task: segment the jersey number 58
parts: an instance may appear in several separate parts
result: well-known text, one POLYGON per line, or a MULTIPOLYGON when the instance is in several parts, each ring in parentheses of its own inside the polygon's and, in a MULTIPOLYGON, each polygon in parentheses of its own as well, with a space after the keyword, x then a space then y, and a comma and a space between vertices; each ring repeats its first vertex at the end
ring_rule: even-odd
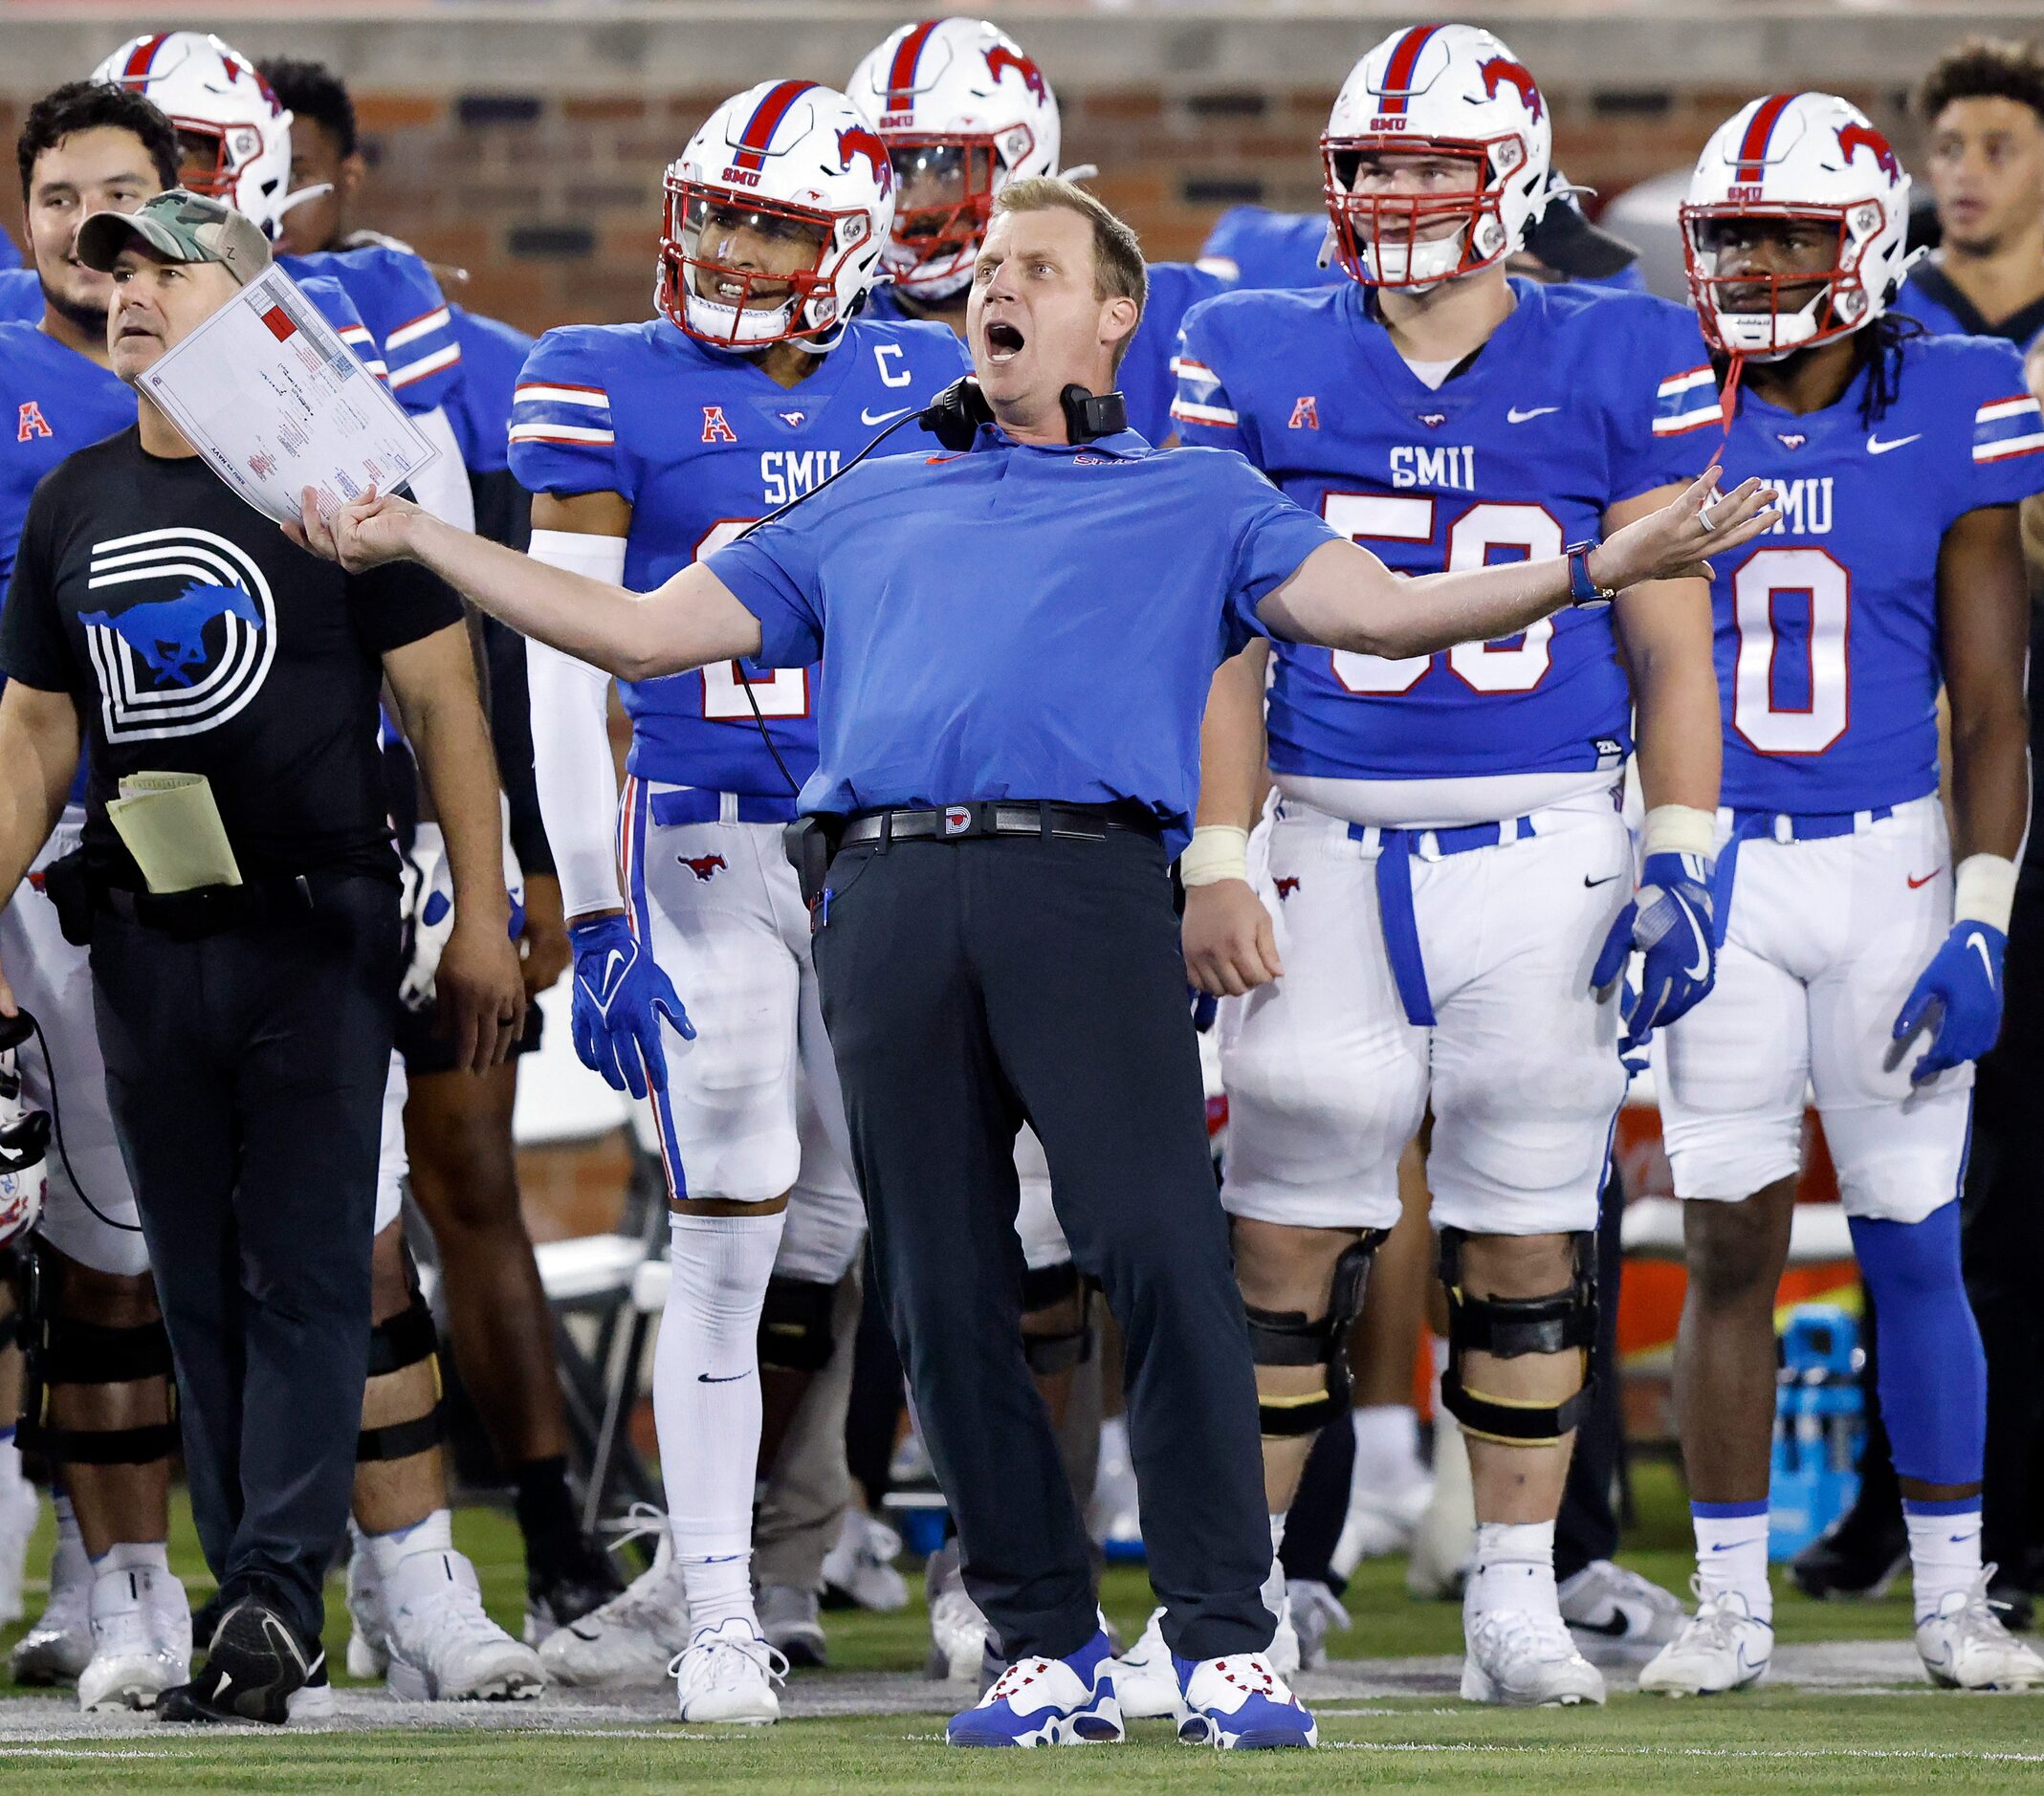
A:
MULTIPOLYGON (((1478 693, 1518 693, 1532 690, 1549 670, 1553 624, 1543 618, 1519 637, 1501 644, 1462 644, 1442 654, 1389 659, 1348 651, 1332 651, 1332 672, 1345 690, 1357 695, 1396 695, 1412 690, 1438 660, 1444 659, 1449 670, 1478 693)), ((1480 501, 1460 515, 1448 528, 1445 572, 1473 570, 1488 563, 1495 549, 1519 550, 1528 560, 1558 557, 1565 546, 1561 523, 1538 504, 1480 501)), ((1366 545, 1372 541, 1432 542, 1435 533, 1435 497, 1329 493, 1322 499, 1323 518, 1332 528, 1366 545)))

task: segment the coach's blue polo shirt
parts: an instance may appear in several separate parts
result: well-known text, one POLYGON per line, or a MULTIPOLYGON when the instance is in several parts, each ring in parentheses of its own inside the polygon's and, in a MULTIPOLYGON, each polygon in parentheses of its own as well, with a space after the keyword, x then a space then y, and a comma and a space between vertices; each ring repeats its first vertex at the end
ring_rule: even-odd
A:
POLYGON ((834 813, 1010 798, 1098 804, 1132 799, 1156 813, 1175 855, 1186 841, 1198 790, 1200 722, 1214 668, 1264 630, 1255 607, 1324 542, 1341 539, 1231 450, 1154 449, 1132 430, 1075 447, 1023 447, 988 426, 968 453, 894 456, 861 465, 826 493, 709 558, 708 566, 761 623, 763 664, 790 667, 824 661, 820 766, 801 794, 804 811, 834 813))

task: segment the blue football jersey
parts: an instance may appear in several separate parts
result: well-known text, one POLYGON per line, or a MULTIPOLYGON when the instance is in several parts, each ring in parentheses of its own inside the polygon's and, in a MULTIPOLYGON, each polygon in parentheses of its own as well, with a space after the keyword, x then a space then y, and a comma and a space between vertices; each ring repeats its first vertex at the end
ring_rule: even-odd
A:
POLYGON ((0 272, 21 267, 22 257, 13 238, 4 230, 0 230, 0 272))
POLYGON ((1725 487, 1758 474, 1781 491, 1779 522, 1748 547, 1714 560, 1715 658, 1725 722, 1723 799, 1729 805, 1791 812, 1841 813, 1903 802, 1938 788, 1936 699, 1942 683, 1936 567, 1946 530, 1973 508, 2013 504, 2044 488, 2044 422, 2012 345, 1981 338, 1914 337, 1903 339, 1897 399, 1871 427, 1862 416, 1865 372, 1827 409, 1790 414, 1744 391, 1724 457, 1725 487))
POLYGON ((1329 222, 1325 213, 1301 215, 1280 212, 1257 205, 1230 207, 1218 220, 1200 251, 1199 265, 1246 289, 1287 289, 1332 285, 1349 279, 1337 262, 1322 268, 1318 260, 1328 235, 1329 222))
MULTIPOLYGON (((1171 410, 1176 382, 1172 364, 1182 317, 1194 304, 1227 290, 1229 283, 1219 275, 1188 264, 1148 264, 1148 293, 1142 318, 1115 378, 1126 402, 1129 427, 1154 445, 1163 445, 1173 429, 1171 410)), ((910 318, 890 284, 872 290, 867 317, 901 320, 910 318)))
MULTIPOLYGON (((1402 361, 1356 283, 1309 290, 1232 293, 1196 307, 1183 328, 1176 415, 1183 440, 1240 449, 1299 503, 1369 548, 1395 571, 1418 574, 1557 555, 1571 542, 1596 536, 1611 505, 1697 475, 1708 463, 1720 412, 1703 342, 1690 313, 1650 296, 1514 280, 1515 308, 1468 364, 1434 390, 1402 361)), ((1607 611, 1567 610, 1510 639, 1398 660, 1277 643, 1267 718, 1270 766, 1281 774, 1372 780, 1509 776, 1616 769, 1630 750, 1630 698, 1607 611)))
POLYGON ((407 411, 419 416, 448 405, 459 385, 461 347, 438 282, 424 260, 411 251, 377 244, 348 250, 277 258, 278 264, 301 283, 313 275, 332 278, 346 290, 381 351, 382 369, 394 395, 407 411))
POLYGON ((448 407, 448 416, 466 466, 472 473, 495 473, 508 468, 508 431, 516 383, 536 339, 507 323, 451 306, 453 328, 461 346, 461 379, 448 407))
MULTIPOLYGON (((922 406, 967 367, 963 347, 946 325, 859 318, 801 386, 785 389, 749 361, 698 344, 664 318, 631 325, 565 327, 542 336, 518 378, 509 432, 511 471, 533 493, 619 493, 634 508, 624 570, 626 586, 648 591, 733 538, 745 526, 819 485, 903 413, 922 406)), ((759 735, 754 700, 794 781, 804 781, 817 764, 818 668, 768 669, 735 662, 651 682, 620 684, 632 727, 631 772, 654 780, 761 797, 789 797, 787 783, 759 735)), ((889 447, 927 445, 910 426, 889 447)), ((932 555, 957 556, 958 545, 932 544, 932 555)))
POLYGON ((33 267, 21 266, 0 270, 0 322, 39 322, 44 313, 44 303, 38 275, 33 267))

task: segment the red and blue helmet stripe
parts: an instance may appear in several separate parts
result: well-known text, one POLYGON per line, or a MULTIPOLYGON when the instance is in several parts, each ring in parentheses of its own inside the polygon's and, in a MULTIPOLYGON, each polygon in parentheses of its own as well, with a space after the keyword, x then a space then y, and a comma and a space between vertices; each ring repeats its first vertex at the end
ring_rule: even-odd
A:
POLYGON ((923 49, 941 22, 933 18, 910 27, 897 46, 889 70, 885 104, 889 112, 908 111, 913 104, 915 72, 923 49))
POLYGON ((1410 28, 1395 48, 1386 66, 1378 97, 1380 113, 1396 115, 1405 112, 1419 56, 1426 46, 1441 28, 1436 25, 1410 28))
POLYGON ((758 171, 763 167, 765 151, 770 150, 774 135, 798 98, 819 85, 813 81, 792 79, 779 82, 761 99, 742 132, 733 160, 736 166, 758 171))
POLYGON ((1738 153, 1735 182, 1742 186, 1757 185, 1763 182, 1769 143, 1779 120, 1796 97, 1791 94, 1776 94, 1760 102, 1743 136, 1738 153))

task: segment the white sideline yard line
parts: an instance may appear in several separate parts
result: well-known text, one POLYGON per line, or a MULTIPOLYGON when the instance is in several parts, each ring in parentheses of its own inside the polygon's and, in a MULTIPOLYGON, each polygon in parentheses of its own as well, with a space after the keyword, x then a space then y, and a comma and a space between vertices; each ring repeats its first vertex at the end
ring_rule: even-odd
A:
POLYGON ((1416 1754, 1518 1754, 1565 1750, 1572 1755, 1665 1758, 1670 1756, 1769 1761, 1816 1762, 1839 1759, 1978 1763, 2044 1763, 2044 1753, 1909 1748, 1849 1747, 1757 1748, 1727 1746, 1632 1746, 1593 1741, 1517 1744, 1506 1742, 1450 1742, 1323 1741, 1319 1749, 1416 1754))

